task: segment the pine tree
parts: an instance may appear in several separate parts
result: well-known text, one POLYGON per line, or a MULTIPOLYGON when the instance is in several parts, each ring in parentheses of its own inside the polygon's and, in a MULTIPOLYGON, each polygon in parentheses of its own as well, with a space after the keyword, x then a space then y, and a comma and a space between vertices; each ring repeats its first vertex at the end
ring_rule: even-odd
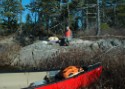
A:
POLYGON ((18 17, 20 13, 23 9, 23 8, 20 2, 16 0, 3 0, 1 7, 2 11, 1 10, 1 14, 3 18, 2 20, 5 28, 10 30, 14 30, 17 29, 18 23, 18 17))

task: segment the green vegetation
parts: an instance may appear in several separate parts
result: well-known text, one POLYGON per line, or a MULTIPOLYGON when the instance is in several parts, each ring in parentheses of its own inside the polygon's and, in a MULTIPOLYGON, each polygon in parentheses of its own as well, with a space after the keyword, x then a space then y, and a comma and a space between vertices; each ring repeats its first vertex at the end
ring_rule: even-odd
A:
POLYGON ((2 1, 1 9, 0 10, 1 10, 1 14, 0 15, 2 16, 2 20, 3 24, 2 22, 3 29, 6 29, 13 30, 17 29, 19 19, 18 18, 19 13, 20 14, 23 9, 23 8, 20 2, 16 0, 10 0, 12 1, 8 0, 3 0, 5 1, 2 1))
POLYGON ((102 23, 101 25, 101 29, 104 30, 108 30, 110 28, 108 24, 106 23, 102 23))
MULTIPOLYGON (((33 34, 34 32, 38 33, 38 31, 45 30, 53 32, 55 34, 63 33, 65 29, 66 26, 69 25, 73 28, 71 29, 75 31, 86 29, 87 25, 89 26, 89 30, 97 25, 95 24, 97 20, 95 17, 97 12, 97 8, 92 5, 87 5, 90 4, 97 4, 97 1, 95 0, 73 0, 70 2, 65 1, 65 3, 63 3, 58 0, 34 0, 34 2, 32 2, 24 7, 22 7, 22 5, 20 1, 16 0, 4 0, 0 6, 0 29, 3 31, 0 31, 0 33, 4 31, 6 33, 13 33, 17 30, 21 28, 23 31, 27 31, 29 34, 33 34), (25 18, 26 18, 26 22, 23 22, 22 24, 22 17, 21 15, 23 10, 24 10, 26 9, 30 10, 30 11, 25 18), (90 8, 87 9, 88 6, 92 6, 93 8, 94 9, 90 8), (79 27, 79 20, 81 23, 80 22, 81 27, 79 27), (88 18, 88 23, 87 21, 88 18), (29 31, 30 29, 30 33, 29 31)), ((100 2, 100 10, 101 24, 102 22, 101 28, 103 29, 107 29, 110 27, 119 27, 121 28, 125 26, 125 20, 124 16, 125 12, 125 2, 122 0, 117 0, 119 1, 113 0, 108 0, 110 1, 102 0, 102 2, 100 2)))

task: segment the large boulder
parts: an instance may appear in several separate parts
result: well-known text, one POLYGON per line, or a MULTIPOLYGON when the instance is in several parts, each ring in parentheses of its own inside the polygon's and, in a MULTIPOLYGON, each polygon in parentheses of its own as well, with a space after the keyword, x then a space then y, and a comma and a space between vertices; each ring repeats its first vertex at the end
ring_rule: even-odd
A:
POLYGON ((19 53, 19 55, 15 58, 13 63, 12 64, 14 65, 18 63, 18 64, 23 65, 34 65, 34 66, 38 64, 40 60, 44 60, 48 58, 54 56, 52 55, 58 51, 58 46, 56 45, 52 45, 46 44, 48 43, 44 41, 43 43, 43 41, 39 41, 39 42, 33 44, 22 48, 19 53))
POLYGON ((100 49, 104 51, 108 50, 110 48, 117 46, 123 46, 123 44, 121 40, 115 39, 101 39, 97 41, 98 44, 100 49))

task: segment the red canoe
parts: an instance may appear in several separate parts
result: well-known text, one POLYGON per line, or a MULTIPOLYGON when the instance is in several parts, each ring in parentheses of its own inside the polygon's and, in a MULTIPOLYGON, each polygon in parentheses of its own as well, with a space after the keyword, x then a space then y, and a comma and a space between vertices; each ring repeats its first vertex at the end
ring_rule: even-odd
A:
POLYGON ((91 65, 85 68, 84 66, 83 69, 85 69, 85 72, 82 72, 77 75, 74 76, 66 79, 62 80, 47 84, 41 85, 36 86, 27 88, 28 89, 77 89, 81 87, 86 87, 95 82, 100 76, 102 72, 102 68, 101 63, 97 63, 93 65, 91 65))

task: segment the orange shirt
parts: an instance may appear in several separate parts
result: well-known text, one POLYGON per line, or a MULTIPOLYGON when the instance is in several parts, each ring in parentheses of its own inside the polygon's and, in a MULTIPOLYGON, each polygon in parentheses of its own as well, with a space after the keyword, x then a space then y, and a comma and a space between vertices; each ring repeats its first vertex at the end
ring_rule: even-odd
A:
POLYGON ((65 37, 71 37, 72 33, 70 29, 69 30, 65 32, 65 37))

